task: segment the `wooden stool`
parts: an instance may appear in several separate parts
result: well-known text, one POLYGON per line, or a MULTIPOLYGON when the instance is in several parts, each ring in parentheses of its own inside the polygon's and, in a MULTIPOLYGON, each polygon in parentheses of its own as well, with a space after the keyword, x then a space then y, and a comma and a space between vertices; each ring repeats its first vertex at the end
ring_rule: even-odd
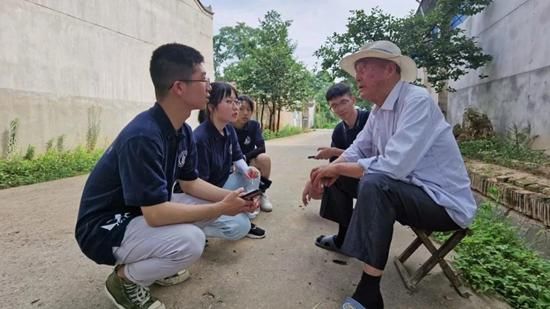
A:
POLYGON ((429 236, 432 232, 410 227, 417 236, 417 237, 399 256, 395 257, 394 262, 401 277, 407 289, 414 291, 417 285, 438 263, 443 271, 458 293, 463 297, 469 297, 470 295, 462 285, 455 273, 443 258, 464 238, 472 232, 468 229, 463 229, 455 231, 449 239, 437 249, 429 238, 429 236), (422 243, 430 252, 432 256, 417 270, 411 274, 408 272, 403 263, 419 248, 422 243))

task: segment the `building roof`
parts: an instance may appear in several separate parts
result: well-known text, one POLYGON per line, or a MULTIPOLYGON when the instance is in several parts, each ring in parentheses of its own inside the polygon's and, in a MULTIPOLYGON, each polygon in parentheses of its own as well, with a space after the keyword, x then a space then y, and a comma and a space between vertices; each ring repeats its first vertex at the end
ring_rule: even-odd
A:
POLYGON ((213 15, 214 13, 211 6, 204 6, 204 4, 199 0, 194 0, 201 9, 206 13, 210 15, 213 15))

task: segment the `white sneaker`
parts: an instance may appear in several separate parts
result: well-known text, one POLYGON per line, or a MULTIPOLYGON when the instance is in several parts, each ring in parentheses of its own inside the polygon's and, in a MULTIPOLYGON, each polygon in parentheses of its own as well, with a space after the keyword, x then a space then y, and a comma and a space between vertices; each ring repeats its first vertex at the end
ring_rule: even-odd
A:
POLYGON ((263 193, 261 197, 260 198, 260 209, 265 212, 271 212, 273 208, 272 203, 270 202, 268 197, 266 193, 263 193))
POLYGON ((248 212, 247 215, 250 220, 255 219, 258 215, 260 212, 260 208, 258 208, 252 212, 248 212))
POLYGON ((184 269, 171 276, 161 279, 155 281, 154 283, 161 286, 172 286, 183 282, 189 279, 190 277, 190 273, 188 270, 184 269))

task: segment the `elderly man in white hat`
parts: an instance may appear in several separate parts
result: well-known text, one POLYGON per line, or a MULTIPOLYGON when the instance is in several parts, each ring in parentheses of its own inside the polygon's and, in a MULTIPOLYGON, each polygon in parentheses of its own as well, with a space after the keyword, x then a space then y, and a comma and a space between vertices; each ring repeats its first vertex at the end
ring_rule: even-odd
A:
POLYGON ((341 68, 355 78, 361 97, 375 105, 364 128, 349 148, 336 160, 330 164, 313 169, 310 176, 313 190, 321 191, 323 187, 332 185, 339 176, 359 178, 359 186, 355 188, 357 200, 348 230, 340 251, 365 263, 360 281, 353 296, 345 301, 344 308, 383 308, 383 301, 379 285, 388 257, 394 222, 433 231, 453 230, 467 227, 474 218, 476 207, 465 166, 450 126, 445 120, 442 113, 425 89, 408 83, 416 79, 416 64, 411 58, 404 56, 394 43, 387 41, 376 41, 368 44, 355 53, 344 57, 340 63, 341 68))

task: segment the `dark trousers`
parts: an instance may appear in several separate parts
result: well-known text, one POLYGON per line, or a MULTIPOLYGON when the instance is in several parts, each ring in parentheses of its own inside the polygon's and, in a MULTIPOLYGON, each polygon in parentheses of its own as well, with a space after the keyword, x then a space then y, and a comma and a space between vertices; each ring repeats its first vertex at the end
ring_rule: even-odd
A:
POLYGON ((320 211, 320 216, 324 218, 335 222, 346 227, 349 225, 353 211, 353 199, 357 197, 357 190, 359 179, 342 176, 338 178, 334 184, 324 190, 321 202, 320 211))
POLYGON ((350 198, 357 197, 355 208, 351 210, 351 218, 344 242, 341 250, 346 254, 356 258, 378 269, 384 269, 387 262, 393 234, 393 226, 396 220, 402 224, 432 231, 444 231, 460 229, 459 227, 448 215, 445 208, 435 203, 420 187, 393 179, 383 174, 367 174, 361 178, 356 186, 344 178, 340 183, 336 182, 331 188, 327 197, 327 202, 333 201, 332 207, 321 207, 322 217, 341 223, 349 217, 348 203, 350 198), (343 208, 338 210, 333 208, 343 208), (355 195, 353 191, 355 187, 355 195))

